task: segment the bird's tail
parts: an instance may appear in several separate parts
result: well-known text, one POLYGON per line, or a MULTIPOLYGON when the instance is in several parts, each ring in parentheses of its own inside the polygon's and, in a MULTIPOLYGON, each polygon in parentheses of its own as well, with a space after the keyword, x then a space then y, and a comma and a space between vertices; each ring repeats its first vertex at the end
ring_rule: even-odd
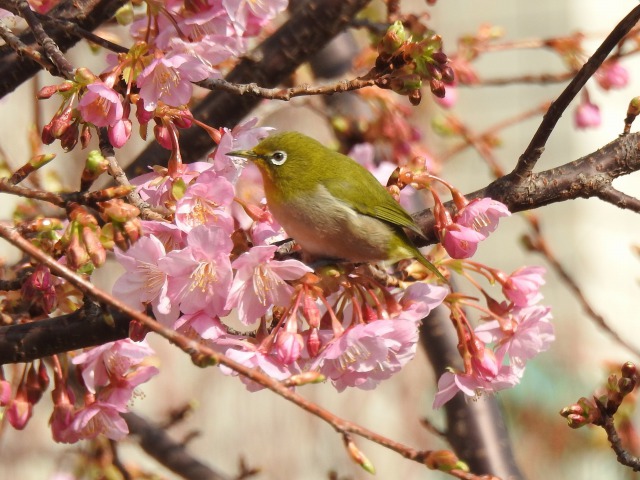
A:
POLYGON ((423 265, 430 271, 436 275, 439 279, 446 283, 447 283, 447 280, 435 265, 433 265, 416 247, 415 249, 415 259, 423 265))

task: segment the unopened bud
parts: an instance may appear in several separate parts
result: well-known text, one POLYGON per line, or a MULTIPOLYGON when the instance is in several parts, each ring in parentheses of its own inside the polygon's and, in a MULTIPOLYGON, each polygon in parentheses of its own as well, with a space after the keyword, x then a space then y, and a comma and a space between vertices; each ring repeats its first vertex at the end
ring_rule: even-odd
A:
POLYGON ((424 461, 425 465, 432 470, 437 470, 447 472, 453 470, 461 470, 467 472, 469 471, 468 467, 464 462, 460 461, 454 453, 448 450, 437 450, 429 452, 424 461))
POLYGON ((287 379, 283 380, 283 384, 288 387, 302 386, 307 384, 311 384, 320 383, 326 380, 326 377, 320 373, 316 371, 309 371, 299 374, 293 375, 287 379))
POLYGON ((81 84, 86 85, 100 81, 101 80, 86 67, 81 67, 76 69, 74 79, 77 83, 81 84))
POLYGON ((86 226, 82 228, 82 239, 92 263, 97 267, 101 266, 106 260, 106 251, 99 239, 99 228, 97 232, 90 227, 86 226))
POLYGON ((627 362, 622 365, 621 370, 623 377, 628 378, 634 378, 637 374, 637 369, 635 365, 631 362, 627 362))
POLYGON ((431 79, 430 82, 430 87, 431 91, 435 96, 440 98, 444 98, 446 93, 444 82, 440 80, 435 79, 431 79))
POLYGON ((409 39, 409 35, 405 29, 401 21, 395 21, 388 29, 378 45, 378 51, 381 53, 393 54, 395 52, 409 39))
POLYGON ((364 470, 371 474, 375 474, 375 468, 371 462, 356 445, 353 441, 350 436, 345 434, 343 438, 345 446, 349 454, 353 461, 360 465, 364 470))
POLYGON ((74 121, 64 132, 60 137, 61 147, 66 151, 71 151, 75 147, 78 142, 79 138, 79 130, 78 123, 74 121))

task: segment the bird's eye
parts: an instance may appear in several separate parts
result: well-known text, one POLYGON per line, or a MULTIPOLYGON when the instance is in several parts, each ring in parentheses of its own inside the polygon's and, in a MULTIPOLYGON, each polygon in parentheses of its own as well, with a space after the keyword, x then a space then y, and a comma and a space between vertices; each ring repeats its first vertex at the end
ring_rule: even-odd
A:
POLYGON ((287 159, 287 155, 286 152, 282 151, 277 151, 272 154, 270 160, 273 165, 279 166, 284 164, 287 159))

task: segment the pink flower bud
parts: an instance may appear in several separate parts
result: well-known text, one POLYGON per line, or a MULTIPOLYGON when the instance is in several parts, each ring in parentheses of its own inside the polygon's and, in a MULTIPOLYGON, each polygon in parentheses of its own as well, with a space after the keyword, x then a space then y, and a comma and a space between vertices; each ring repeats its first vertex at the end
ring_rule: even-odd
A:
POLYGON ((296 361, 300 356, 304 343, 301 335, 297 333, 293 333, 286 331, 280 331, 277 336, 276 341, 276 354, 280 361, 286 365, 289 365, 296 361))
POLYGON ((33 411, 33 405, 28 401, 26 388, 23 382, 19 388, 15 398, 14 398, 6 409, 5 414, 10 424, 17 430, 21 430, 25 427, 32 415, 33 411))
POLYGON ((319 337, 319 332, 317 328, 311 328, 307 340, 307 348, 309 353, 312 358, 318 355, 321 345, 321 341, 319 337))
POLYGON ((589 102, 579 104, 574 113, 574 121, 576 126, 581 129, 593 128, 598 127, 601 123, 601 117, 600 110, 598 106, 589 102))

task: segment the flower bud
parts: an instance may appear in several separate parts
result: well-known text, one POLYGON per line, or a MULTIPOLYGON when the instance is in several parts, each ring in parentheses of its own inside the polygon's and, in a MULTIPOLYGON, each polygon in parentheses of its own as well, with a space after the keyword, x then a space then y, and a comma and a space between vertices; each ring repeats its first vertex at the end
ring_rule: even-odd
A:
POLYGON ((343 438, 346 449, 353 461, 360 465, 364 470, 371 474, 375 474, 375 468, 371 462, 362 452, 356 445, 353 441, 349 435, 345 434, 343 438))
POLYGON ((453 470, 461 470, 467 472, 469 471, 468 467, 464 462, 460 461, 454 453, 448 450, 437 450, 429 452, 424 461, 425 465, 432 470, 439 470, 445 472, 453 470))
POLYGON ((626 362, 622 365, 621 372, 623 377, 632 379, 633 378, 637 375, 637 369, 635 365, 631 362, 626 362))
POLYGON ((378 45, 378 51, 381 53, 393 54, 410 38, 401 21, 395 21, 388 29, 378 45))
POLYGON ((9 422, 15 429, 20 430, 24 429, 32 415, 33 411, 33 405, 28 401, 26 388, 23 382, 18 389, 16 396, 10 403, 6 409, 5 414, 9 422))
POLYGON ((320 340, 318 328, 312 327, 309 332, 307 339, 307 348, 310 356, 315 357, 319 353, 321 345, 321 340, 320 340))
POLYGON ((5 407, 10 403, 11 399, 11 385, 8 381, 4 379, 0 379, 0 407, 5 407))

